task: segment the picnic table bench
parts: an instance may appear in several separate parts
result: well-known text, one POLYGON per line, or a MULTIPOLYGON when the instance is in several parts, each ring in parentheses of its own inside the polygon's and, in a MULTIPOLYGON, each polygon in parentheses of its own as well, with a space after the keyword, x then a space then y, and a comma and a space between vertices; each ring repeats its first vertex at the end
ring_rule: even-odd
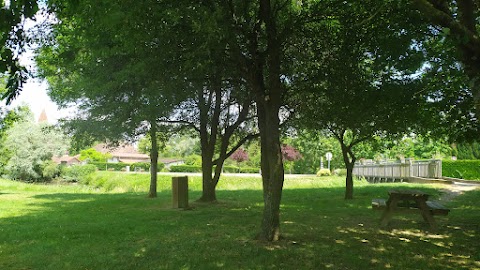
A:
POLYGON ((448 215, 450 210, 439 203, 432 201, 428 201, 428 194, 418 190, 410 190, 397 189, 388 191, 389 197, 388 199, 372 199, 372 209, 377 210, 382 210, 384 211, 381 218, 381 226, 387 226, 395 212, 406 212, 404 211, 420 213, 426 222, 430 225, 431 229, 436 230, 437 228, 436 223, 433 217, 435 215, 448 215))

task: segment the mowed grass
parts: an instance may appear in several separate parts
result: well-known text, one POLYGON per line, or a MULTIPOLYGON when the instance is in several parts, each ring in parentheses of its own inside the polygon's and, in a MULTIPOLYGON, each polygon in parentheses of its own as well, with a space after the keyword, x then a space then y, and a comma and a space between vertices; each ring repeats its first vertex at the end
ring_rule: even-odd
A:
POLYGON ((388 228, 380 228, 379 223, 381 212, 371 210, 371 198, 386 197, 388 189, 397 187, 421 189, 431 194, 433 199, 440 197, 445 185, 379 184, 373 185, 360 181, 355 182, 355 200, 344 201, 344 179, 335 177, 327 178, 286 178, 282 202, 281 221, 282 240, 272 244, 255 241, 254 237, 259 230, 263 204, 260 178, 223 177, 218 188, 218 204, 199 204, 194 201, 201 195, 201 178, 189 177, 189 191, 191 210, 171 209, 171 176, 160 176, 158 199, 147 199, 148 174, 132 174, 103 172, 90 179, 89 185, 36 185, 0 180, 0 269, 480 269, 480 191, 472 191, 443 203, 452 210, 448 217, 435 217, 440 229, 434 234, 419 215, 396 215, 388 228))

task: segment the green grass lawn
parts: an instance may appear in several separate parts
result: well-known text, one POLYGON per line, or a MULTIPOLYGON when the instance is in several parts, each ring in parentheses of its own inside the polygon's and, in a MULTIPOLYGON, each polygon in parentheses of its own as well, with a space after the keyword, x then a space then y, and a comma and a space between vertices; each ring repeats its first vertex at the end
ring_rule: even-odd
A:
POLYGON ((197 176, 189 179, 191 210, 171 209, 171 177, 159 176, 159 196, 155 199, 147 199, 148 175, 101 172, 89 180, 89 186, 77 185, 36 185, 0 180, 0 269, 387 269, 480 269, 480 191, 471 191, 445 204, 452 210, 447 217, 436 217, 440 230, 432 234, 420 215, 395 216, 388 228, 380 228, 379 223, 381 212, 370 209, 371 198, 386 197, 387 190, 394 187, 414 187, 432 194, 433 199, 439 197, 445 185, 381 184, 372 185, 359 181, 355 183, 355 199, 350 201, 343 200, 343 178, 286 178, 282 202, 281 228, 284 239, 271 245, 253 240, 259 228, 262 209, 261 179, 226 177, 221 180, 218 189, 219 204, 198 204, 193 201, 200 196, 201 180, 197 176))

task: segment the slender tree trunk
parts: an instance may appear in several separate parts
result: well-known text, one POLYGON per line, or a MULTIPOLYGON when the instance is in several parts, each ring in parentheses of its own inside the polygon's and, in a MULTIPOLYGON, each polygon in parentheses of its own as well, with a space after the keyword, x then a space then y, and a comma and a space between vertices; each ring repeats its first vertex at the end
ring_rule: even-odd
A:
POLYGON ((354 164, 350 162, 347 163, 349 164, 345 163, 347 172, 346 177, 346 182, 345 199, 353 199, 353 190, 354 186, 353 181, 353 168, 354 164))
POLYGON ((347 171, 346 180, 345 200, 346 199, 353 199, 353 190, 354 186, 353 179, 353 169, 355 161, 355 157, 352 152, 351 148, 352 146, 351 145, 347 146, 343 141, 340 141, 344 163, 347 171))
POLYGON ((158 160, 158 153, 157 134, 157 130, 156 123, 152 121, 151 125, 150 134, 151 138, 150 165, 150 185, 148 197, 151 198, 156 198, 157 196, 157 178, 158 166, 157 168, 158 160))
POLYGON ((213 166, 213 159, 217 142, 220 115, 221 111, 221 83, 220 78, 212 74, 212 80, 209 86, 211 89, 206 100, 202 88, 199 92, 200 124, 200 139, 202 151, 202 197, 197 201, 208 202, 214 202, 217 200, 215 191, 217 183, 213 178, 212 174, 213 166), (213 114, 209 122, 209 111, 213 103, 213 114), (208 128, 210 125, 210 133, 208 128))

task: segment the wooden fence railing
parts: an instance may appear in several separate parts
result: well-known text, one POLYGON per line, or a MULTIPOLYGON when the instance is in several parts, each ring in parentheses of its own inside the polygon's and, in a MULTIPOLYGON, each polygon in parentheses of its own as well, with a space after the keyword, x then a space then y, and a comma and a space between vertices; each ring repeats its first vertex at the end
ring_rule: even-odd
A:
POLYGON ((407 159, 403 161, 380 163, 356 163, 353 170, 353 175, 357 177, 363 177, 371 182, 404 181, 414 177, 427 178, 435 178, 437 179, 442 178, 442 164, 441 160, 419 160, 407 159))

